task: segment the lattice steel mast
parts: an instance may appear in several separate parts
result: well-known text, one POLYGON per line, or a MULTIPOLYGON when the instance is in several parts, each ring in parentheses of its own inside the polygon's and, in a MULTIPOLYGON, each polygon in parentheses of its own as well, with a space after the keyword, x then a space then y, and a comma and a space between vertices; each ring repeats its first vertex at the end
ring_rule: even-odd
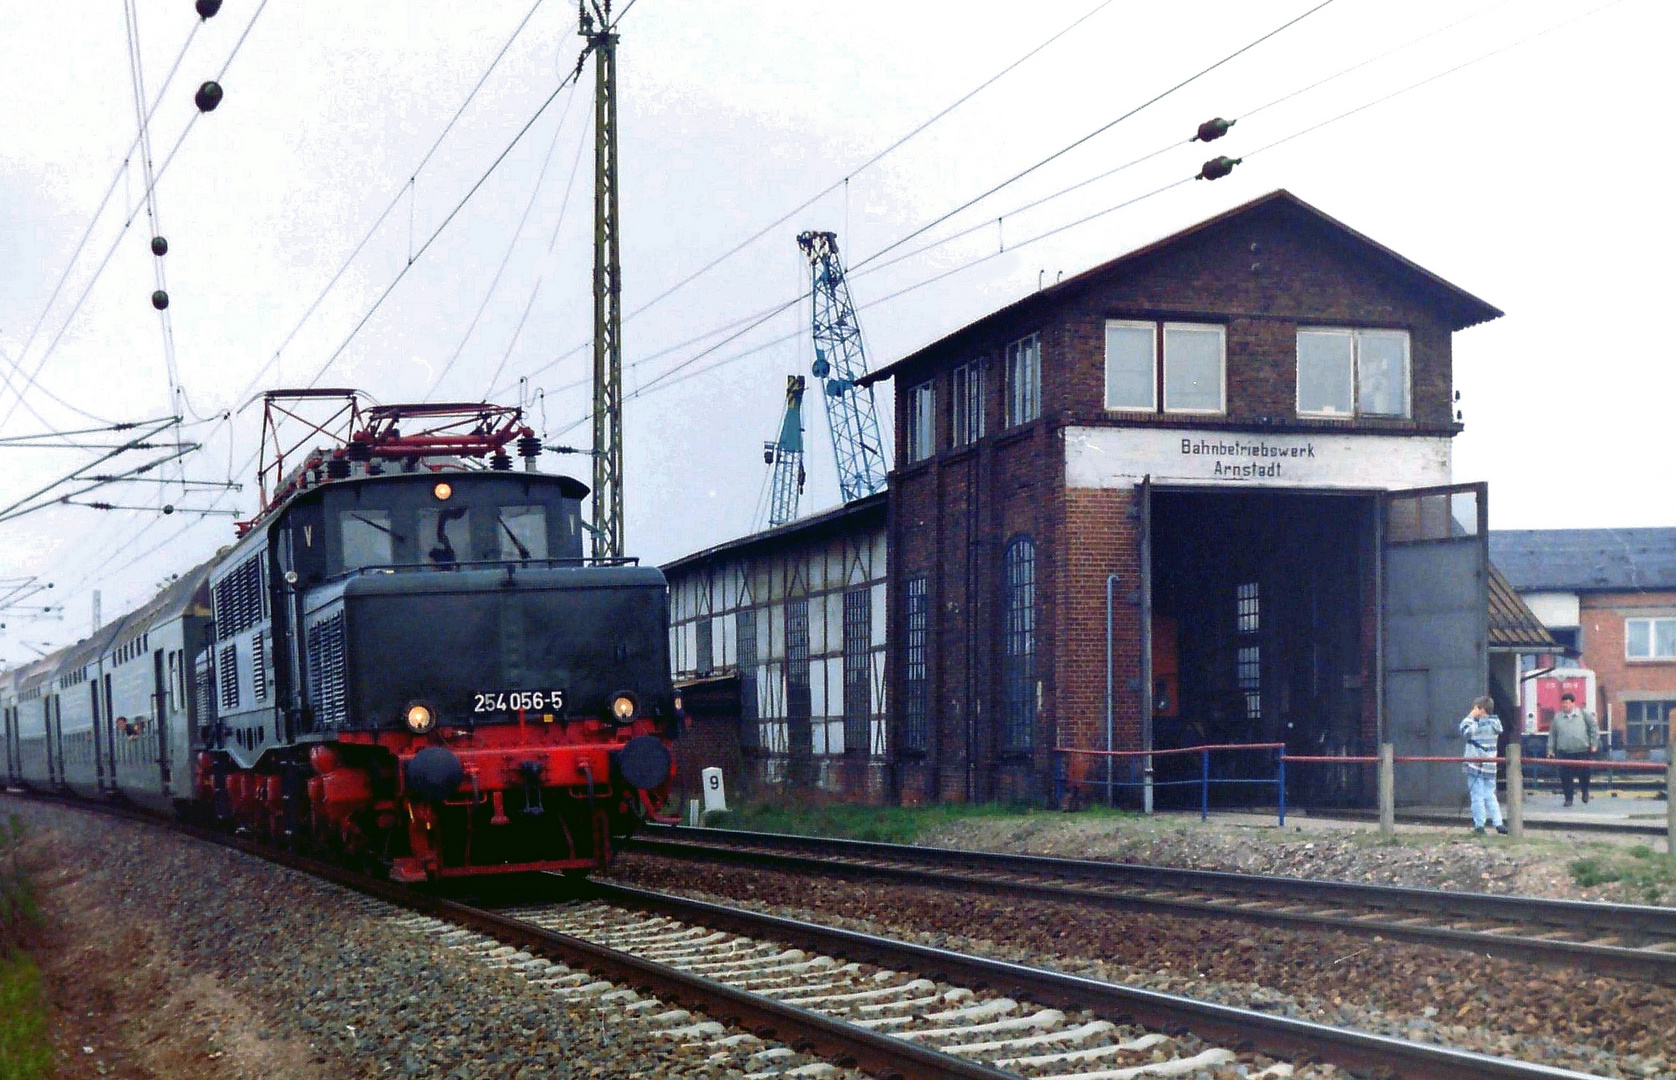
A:
POLYGON ((619 242, 617 95, 615 52, 618 36, 610 20, 611 0, 595 0, 591 14, 586 0, 579 0, 579 31, 595 56, 595 204, 593 296, 594 303, 593 502, 592 554, 597 558, 616 558, 624 555, 621 306, 619 242))
POLYGON ((842 498, 846 503, 883 489, 888 471, 872 386, 858 387, 856 383, 868 370, 860 330, 840 259, 835 232, 805 231, 798 236, 798 244, 810 263, 812 279, 812 326, 815 354, 811 371, 823 384, 829 427, 832 434, 842 498))
POLYGON ((796 518, 799 499, 805 485, 803 432, 801 406, 806 380, 801 376, 788 376, 785 406, 777 440, 764 443, 764 461, 772 468, 768 523, 770 528, 791 522, 796 518))

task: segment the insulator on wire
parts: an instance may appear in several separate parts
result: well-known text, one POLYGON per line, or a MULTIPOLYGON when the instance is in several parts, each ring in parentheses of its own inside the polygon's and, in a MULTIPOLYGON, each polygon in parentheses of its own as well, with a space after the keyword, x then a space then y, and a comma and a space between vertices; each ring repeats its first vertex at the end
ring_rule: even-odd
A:
POLYGON ((170 515, 174 513, 176 508, 171 504, 165 504, 162 508, 162 513, 165 515, 170 515))
POLYGON ((165 237, 159 236, 155 236, 151 239, 150 246, 152 251, 155 256, 161 257, 167 254, 168 248, 168 243, 165 237))
POLYGON ((222 87, 215 81, 205 81, 195 94, 194 102, 201 112, 207 113, 215 110, 222 100, 224 95, 222 87))
POLYGON ((151 296, 151 301, 154 308, 160 311, 167 309, 169 305, 169 297, 166 291, 162 290, 156 290, 151 296))
POLYGON ((1197 141, 1208 142, 1218 139, 1225 135, 1238 120, 1227 120, 1220 117, 1216 117, 1199 125, 1195 138, 1197 141))
POLYGON ((1243 159, 1230 159, 1224 155, 1204 162, 1201 171, 1195 179, 1206 180, 1215 180, 1229 175, 1233 170, 1234 166, 1240 164, 1243 159))
POLYGON ((223 0, 195 0, 195 9, 201 18, 206 20, 215 16, 222 7, 223 0))

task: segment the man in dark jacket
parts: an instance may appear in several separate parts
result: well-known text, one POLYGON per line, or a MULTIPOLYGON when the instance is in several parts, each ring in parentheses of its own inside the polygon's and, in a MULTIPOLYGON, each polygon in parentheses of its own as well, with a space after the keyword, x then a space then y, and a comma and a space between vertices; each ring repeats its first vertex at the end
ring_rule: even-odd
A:
MULTIPOLYGON (((1592 757, 1598 743, 1598 729, 1595 715, 1590 711, 1577 709, 1574 694, 1567 692, 1561 695, 1561 707, 1551 721, 1547 739, 1548 757, 1564 762, 1586 761, 1592 757)), ((1572 807, 1574 784, 1580 783, 1583 804, 1589 803, 1590 768, 1586 765, 1560 764, 1559 769, 1565 807, 1572 807)))

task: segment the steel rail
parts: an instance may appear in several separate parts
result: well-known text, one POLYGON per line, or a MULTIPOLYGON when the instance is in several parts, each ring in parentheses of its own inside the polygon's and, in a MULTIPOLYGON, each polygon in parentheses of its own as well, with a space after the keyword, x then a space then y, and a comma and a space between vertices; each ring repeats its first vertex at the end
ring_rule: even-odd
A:
POLYGON ((1584 1073, 1331 1026, 932 947, 611 883, 590 881, 589 890, 608 903, 674 917, 716 929, 805 946, 853 961, 918 972, 927 978, 948 981, 1067 1009, 1092 1009, 1112 1020, 1135 1023, 1176 1035, 1187 1031, 1207 1041, 1254 1050, 1284 1060, 1313 1058, 1376 1075, 1451 1080, 1551 1080, 1583 1078, 1584 1073))
POLYGON ((1005 893, 1046 900, 1197 917, 1233 919, 1294 928, 1332 929, 1661 982, 1676 982, 1676 951, 1664 951, 1676 938, 1676 909, 1410 888, 1069 859, 705 829, 649 827, 631 841, 630 849, 668 857, 709 860, 795 872, 879 879, 938 888, 1005 893), (1629 932, 1660 939, 1655 949, 1596 941, 1571 941, 1519 930, 1531 926, 1611 935, 1629 932), (1458 918, 1457 925, 1426 925, 1415 916, 1458 918), (1259 898, 1288 902, 1291 906, 1263 906, 1259 898))
MULTIPOLYGON (((707 927, 802 944, 856 961, 916 970, 929 977, 1075 1009, 1097 1008, 1114 1019, 1293 1060, 1317 1059, 1387 1077, 1435 1080, 1585 1080, 1590 1074, 1330 1026, 815 924, 627 886, 590 880, 578 891, 618 906, 700 921, 707 927)), ((193 839, 232 848, 408 910, 433 917, 706 1014, 723 1023, 886 1080, 1019 1080, 1017 1075, 861 1027, 523 920, 385 881, 288 851, 129 805, 6 790, 8 794, 174 830, 193 839)))

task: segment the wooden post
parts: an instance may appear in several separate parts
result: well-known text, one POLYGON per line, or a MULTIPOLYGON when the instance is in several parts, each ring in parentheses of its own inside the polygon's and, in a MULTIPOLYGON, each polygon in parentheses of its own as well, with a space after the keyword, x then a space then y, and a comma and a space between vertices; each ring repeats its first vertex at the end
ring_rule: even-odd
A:
POLYGON ((1381 837, 1394 837, 1394 747, 1391 742, 1380 743, 1378 773, 1379 830, 1381 837))
POLYGON ((1508 804, 1507 823, 1510 837, 1517 839, 1522 838, 1524 830, 1523 809, 1522 744, 1516 739, 1506 745, 1507 792, 1508 804))
POLYGON ((1676 756, 1667 765, 1666 788, 1667 814, 1667 854, 1676 858, 1676 756))

